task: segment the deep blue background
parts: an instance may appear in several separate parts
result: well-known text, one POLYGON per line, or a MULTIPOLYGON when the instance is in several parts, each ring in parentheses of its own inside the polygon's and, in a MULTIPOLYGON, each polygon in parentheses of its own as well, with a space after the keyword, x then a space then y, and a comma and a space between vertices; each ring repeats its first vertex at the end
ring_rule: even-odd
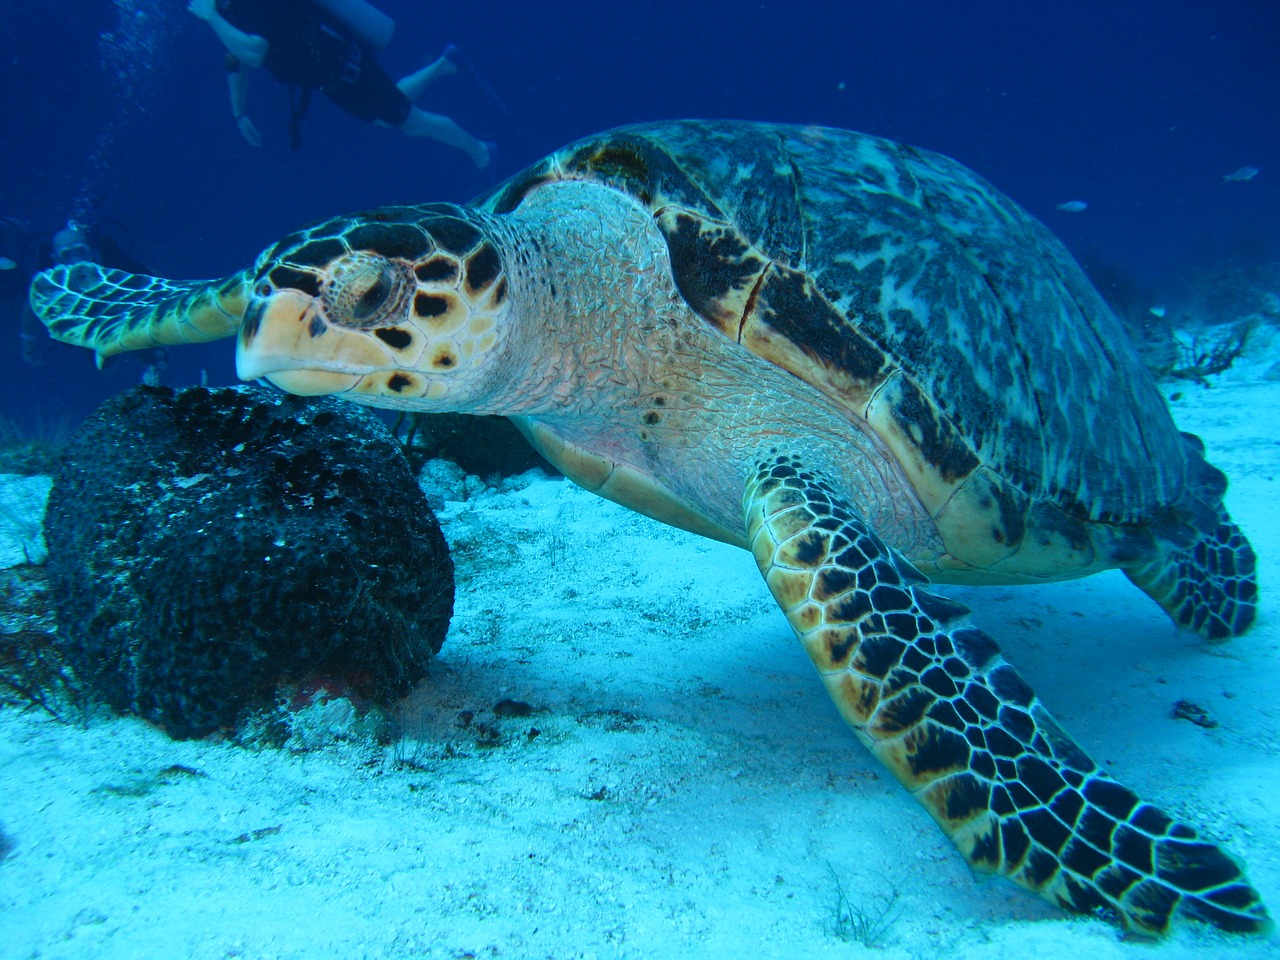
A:
MULTIPOLYGON (((1280 226, 1280 10, 1277 0, 928 0, 843 3, 765 0, 605 3, 580 0, 436 3, 382 0, 399 27, 381 62, 394 78, 415 69, 450 41, 458 43, 506 99, 512 116, 503 119, 463 77, 447 78, 420 103, 499 143, 503 176, 582 135, 623 123, 673 117, 731 117, 846 126, 938 150, 969 165, 1045 221, 1085 261, 1116 265, 1159 293, 1206 259, 1275 258, 1280 226), (1263 171, 1253 182, 1223 184, 1222 176, 1246 164, 1263 171), (1086 199, 1084 213, 1060 213, 1058 202, 1086 199)), ((262 73, 256 74, 249 109, 267 143, 261 151, 245 145, 230 122, 220 44, 177 0, 46 0, 0 3, 0 213, 22 217, 47 233, 82 206, 156 273, 180 278, 230 274, 283 232, 328 213, 392 202, 466 199, 483 185, 462 153, 358 122, 318 97, 303 127, 305 148, 293 153, 286 141, 287 93, 262 73)), ((98 374, 88 353, 52 343, 39 370, 22 365, 8 316, 0 358, 0 416, 26 420, 80 414, 138 378, 137 364, 98 374)), ((215 383, 233 380, 230 343, 174 351, 168 382, 190 381, 204 368, 215 383)))

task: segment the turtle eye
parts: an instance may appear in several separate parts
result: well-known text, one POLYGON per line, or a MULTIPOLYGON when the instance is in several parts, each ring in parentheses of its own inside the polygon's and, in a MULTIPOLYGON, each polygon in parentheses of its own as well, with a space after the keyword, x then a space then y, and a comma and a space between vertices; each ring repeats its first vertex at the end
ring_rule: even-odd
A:
POLYGON ((408 309, 416 283, 412 270, 406 263, 363 252, 355 252, 332 263, 328 279, 323 283, 322 297, 328 318, 336 324, 359 328, 368 328, 397 322, 408 309))
POLYGON ((393 277, 389 268, 384 268, 373 280, 364 293, 359 295, 352 306, 353 319, 359 322, 366 322, 368 318, 386 304, 393 287, 393 277))

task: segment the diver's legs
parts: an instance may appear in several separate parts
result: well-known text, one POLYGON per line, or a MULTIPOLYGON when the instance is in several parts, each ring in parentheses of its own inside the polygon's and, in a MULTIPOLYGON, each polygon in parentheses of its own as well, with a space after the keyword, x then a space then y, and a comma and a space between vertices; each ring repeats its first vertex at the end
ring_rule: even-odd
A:
POLYGON ((425 111, 417 107, 413 107, 407 119, 398 129, 407 135, 416 137, 425 136, 461 150, 469 155, 477 168, 482 169, 488 166, 492 158, 491 144, 471 136, 449 117, 425 111))
POLYGON ((397 87, 413 102, 423 95, 426 89, 441 78, 457 73, 458 67, 447 57, 447 53, 417 71, 404 77, 397 82, 397 87))

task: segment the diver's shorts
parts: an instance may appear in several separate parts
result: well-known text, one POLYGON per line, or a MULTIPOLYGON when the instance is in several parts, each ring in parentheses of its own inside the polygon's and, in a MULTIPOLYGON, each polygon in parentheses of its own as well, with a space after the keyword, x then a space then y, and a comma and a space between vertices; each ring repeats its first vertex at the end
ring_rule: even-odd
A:
POLYGON ((358 76, 351 82, 341 82, 324 87, 323 91, 330 100, 347 112, 366 121, 379 120, 394 128, 402 125, 408 118, 412 108, 411 101, 395 84, 367 50, 361 62, 358 76))

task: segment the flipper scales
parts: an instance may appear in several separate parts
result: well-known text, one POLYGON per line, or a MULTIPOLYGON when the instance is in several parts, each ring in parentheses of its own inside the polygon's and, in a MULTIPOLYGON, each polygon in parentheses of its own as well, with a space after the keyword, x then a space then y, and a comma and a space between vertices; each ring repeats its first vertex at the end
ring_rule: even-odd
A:
POLYGON ((114 354, 156 346, 205 342, 232 336, 238 331, 248 301, 248 275, 243 271, 223 280, 175 281, 107 268, 91 262, 53 267, 36 275, 31 286, 30 301, 33 310, 55 339, 94 350, 99 364, 114 354))
POLYGON ((1259 896, 1231 856, 1109 777, 1061 728, 989 636, 969 623, 966 607, 928 592, 919 574, 885 545, 852 505, 795 457, 780 456, 762 463, 747 485, 744 501, 751 550, 769 586, 817 668, 833 700, 859 737, 931 814, 975 870, 1000 874, 1073 913, 1113 913, 1135 934, 1164 934, 1175 915, 1184 914, 1236 932, 1265 932, 1271 924, 1259 896))

